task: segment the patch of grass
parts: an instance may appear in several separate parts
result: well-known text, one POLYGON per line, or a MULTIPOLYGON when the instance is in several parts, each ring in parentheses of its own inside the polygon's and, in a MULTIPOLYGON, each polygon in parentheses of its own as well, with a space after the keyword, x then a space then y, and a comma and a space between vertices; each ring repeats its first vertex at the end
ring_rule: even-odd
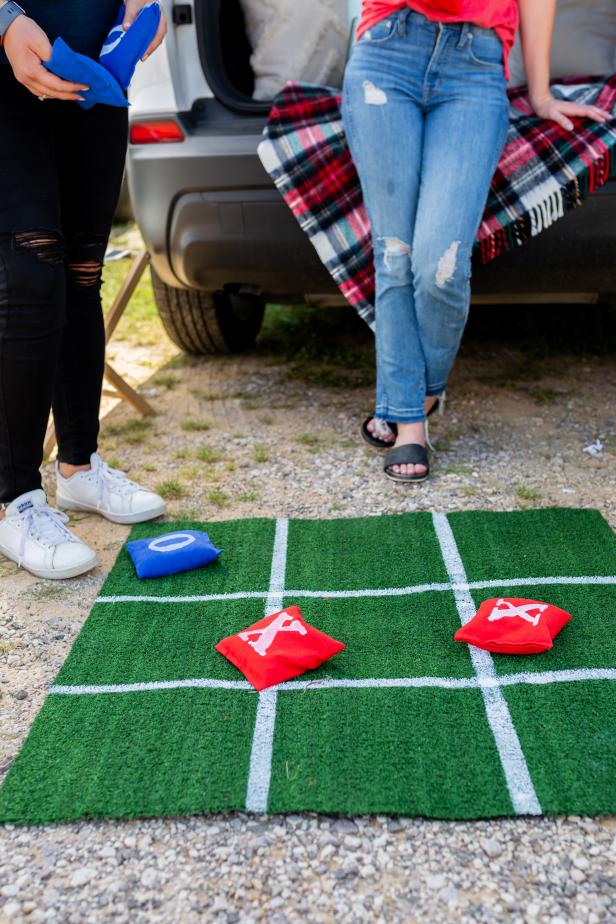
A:
POLYGON ((549 406, 554 404, 560 399, 565 396, 567 392, 555 390, 555 389, 548 387, 533 386, 527 389, 527 392, 533 401, 542 406, 549 406))
POLYGON ((248 491, 238 496, 238 501, 243 502, 254 502, 259 499, 259 494, 255 491, 248 491))
POLYGON ((228 461, 225 467, 227 471, 232 472, 236 470, 237 466, 235 462, 233 461, 228 461))
POLYGON ((474 486, 466 486, 462 488, 462 493, 466 496, 472 497, 479 494, 479 489, 474 486))
POLYGON ((256 445, 253 449, 253 458, 256 463, 260 464, 268 462, 270 458, 268 451, 266 447, 261 445, 256 445))
POLYGON ((229 498, 225 491, 221 489, 211 489, 206 495, 207 500, 212 504, 219 507, 226 507, 229 503, 229 498))
POLYGON ((162 371, 157 374, 153 380, 154 384, 171 390, 182 381, 180 377, 169 371, 162 371))
POLYGON ((16 649, 16 642, 12 640, 4 642, 0 642, 0 654, 7 655, 16 649))
POLYGON ((192 393, 201 400, 205 401, 209 401, 222 400, 226 398, 226 395, 222 393, 209 392, 205 391, 194 390, 192 393))
POLYGON ((212 428, 212 424, 208 421, 204 420, 199 420, 191 418, 184 418, 180 423, 181 428, 186 431, 193 432, 201 432, 209 430, 212 428))
POLYGON ((175 356, 166 364, 168 369, 188 368, 202 364, 205 362, 204 358, 190 354, 184 353, 180 353, 175 356))
POLYGON ((316 445, 320 443, 321 439, 317 435, 306 433, 297 436, 296 441, 301 444, 308 445, 316 445))
POLYGON ((445 475, 452 474, 469 474, 473 471, 469 466, 463 465, 455 465, 447 467, 444 473, 445 475))
POLYGON ((241 405, 244 409, 251 410, 256 410, 261 406, 261 402, 254 398, 250 398, 242 400, 241 405))
POLYGON ((174 451, 174 458, 180 460, 184 460, 190 458, 190 451, 187 447, 183 447, 174 451))
POLYGON ((204 463, 212 464, 221 461, 224 457, 223 453, 215 449, 210 448, 206 446, 201 446, 196 449, 195 455, 196 459, 204 463))
POLYGON ((203 512, 202 508, 192 507, 186 508, 178 508, 174 513, 174 517, 178 520, 191 520, 200 521, 203 516, 203 512))
POLYGON ((132 443, 139 443, 143 441, 153 426, 152 419, 139 417, 140 418, 134 418, 122 423, 111 423, 102 428, 101 435, 102 438, 113 437, 122 437, 125 442, 132 443))
POLYGON ((185 497, 188 493, 180 481, 173 479, 162 481, 156 488, 158 494, 166 500, 176 500, 185 497))
POLYGON ((148 472, 150 473, 158 471, 158 466, 155 465, 151 463, 146 463, 142 465, 142 468, 144 472, 148 472))
POLYGON ((266 426, 269 426, 273 424, 273 418, 270 416, 262 416, 258 418, 258 422, 266 426))
POLYGON ((191 481, 200 476, 201 472, 196 466, 187 466, 180 469, 179 474, 181 478, 185 478, 191 481))
POLYGON ((108 465, 113 468, 118 469, 122 469, 122 463, 115 454, 106 460, 108 465))
POLYGON ((38 601, 51 601, 58 600, 65 596, 67 588, 65 585, 53 583, 38 583, 29 588, 25 595, 29 598, 38 601))
POLYGON ((525 485, 520 483, 521 484, 516 485, 516 494, 519 499, 533 501, 539 500, 542 498, 542 494, 538 491, 525 485))
POLYGON ((347 447, 355 444, 351 440, 340 441, 334 437, 326 436, 320 436, 315 434, 305 433, 296 437, 296 441, 306 447, 307 452, 314 454, 318 453, 327 446, 335 444, 338 445, 345 444, 347 447))

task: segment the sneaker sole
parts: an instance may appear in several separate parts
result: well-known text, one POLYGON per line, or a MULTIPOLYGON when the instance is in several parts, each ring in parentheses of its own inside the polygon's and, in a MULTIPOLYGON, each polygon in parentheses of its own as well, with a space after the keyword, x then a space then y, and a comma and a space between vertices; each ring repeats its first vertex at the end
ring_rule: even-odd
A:
POLYGON ((114 514, 108 513, 95 506, 81 503, 66 499, 56 495, 56 505, 62 509, 69 510, 95 513, 103 517, 112 522, 120 524, 133 524, 142 522, 146 522, 161 516, 166 513, 166 503, 161 507, 153 508, 152 510, 139 513, 125 514, 114 514))
POLYGON ((90 571, 98 565, 98 558, 95 553, 90 561, 70 568, 60 569, 37 569, 27 567, 24 563, 20 563, 17 558, 0 544, 0 553, 20 567, 37 577, 54 580, 62 580, 78 576, 90 571))

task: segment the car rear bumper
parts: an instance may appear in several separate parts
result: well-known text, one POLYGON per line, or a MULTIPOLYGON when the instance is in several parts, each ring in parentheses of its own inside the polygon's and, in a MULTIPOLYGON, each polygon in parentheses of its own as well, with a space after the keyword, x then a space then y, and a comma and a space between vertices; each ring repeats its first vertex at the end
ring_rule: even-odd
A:
MULTIPOLYGON (((129 149, 129 179, 136 218, 152 257, 156 272, 166 284, 213 291, 229 284, 242 284, 260 292, 268 299, 302 300, 306 294, 333 297, 339 292, 315 251, 270 180, 255 153, 260 137, 258 130, 219 133, 203 127, 178 144, 133 146, 129 149)), ((575 209, 528 244, 502 256, 486 266, 474 265, 473 292, 484 300, 539 294, 566 295, 616 292, 616 181, 611 181, 580 209, 575 209)))

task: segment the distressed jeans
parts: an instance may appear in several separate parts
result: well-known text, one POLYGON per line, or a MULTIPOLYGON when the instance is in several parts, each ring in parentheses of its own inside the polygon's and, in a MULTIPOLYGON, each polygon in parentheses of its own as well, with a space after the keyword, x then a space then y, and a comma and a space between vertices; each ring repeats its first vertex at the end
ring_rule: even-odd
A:
POLYGON ((508 114, 502 45, 495 32, 466 23, 441 24, 406 8, 380 21, 356 42, 344 76, 343 123, 360 181, 373 236, 376 290, 377 418, 402 423, 424 420, 424 398, 442 394, 458 349, 469 310, 472 249, 489 190, 490 182, 506 139, 508 114))

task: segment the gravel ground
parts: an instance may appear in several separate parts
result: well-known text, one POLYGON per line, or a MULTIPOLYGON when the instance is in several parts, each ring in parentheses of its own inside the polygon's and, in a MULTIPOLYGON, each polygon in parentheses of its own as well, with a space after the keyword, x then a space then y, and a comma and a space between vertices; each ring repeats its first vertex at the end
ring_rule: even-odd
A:
MULTIPOLYGON (((364 448, 357 437, 359 422, 370 407, 371 390, 362 371, 369 366, 369 343, 351 326, 361 345, 348 351, 348 331, 336 332, 338 347, 329 364, 298 348, 292 356, 268 344, 249 357, 176 362, 145 385, 158 414, 150 426, 135 425, 131 409, 116 407, 104 422, 102 452, 140 480, 162 487, 170 498, 170 515, 217 519, 254 515, 341 516, 419 510, 502 509, 556 505, 598 508, 616 527, 616 354, 574 351, 577 330, 563 350, 538 355, 526 337, 521 346, 500 335, 487 338, 481 326, 469 334, 452 380, 447 414, 433 427, 437 448, 431 481, 409 488, 393 485, 380 474, 380 457, 364 448), (595 456, 582 450, 599 439, 604 448, 595 456)), ((382 817, 350 819, 308 815, 265 818, 238 816, 71 824, 38 829, 0 828, 0 921, 141 922, 210 920, 223 922, 284 921, 575 922, 616 922, 616 818, 551 818, 452 823, 382 817)), ((87 577, 63 584, 36 580, 7 562, 0 562, 0 776, 7 771, 128 530, 90 516, 79 516, 74 528, 98 549, 103 565, 87 577)), ((44 476, 53 497, 51 469, 44 476)))

